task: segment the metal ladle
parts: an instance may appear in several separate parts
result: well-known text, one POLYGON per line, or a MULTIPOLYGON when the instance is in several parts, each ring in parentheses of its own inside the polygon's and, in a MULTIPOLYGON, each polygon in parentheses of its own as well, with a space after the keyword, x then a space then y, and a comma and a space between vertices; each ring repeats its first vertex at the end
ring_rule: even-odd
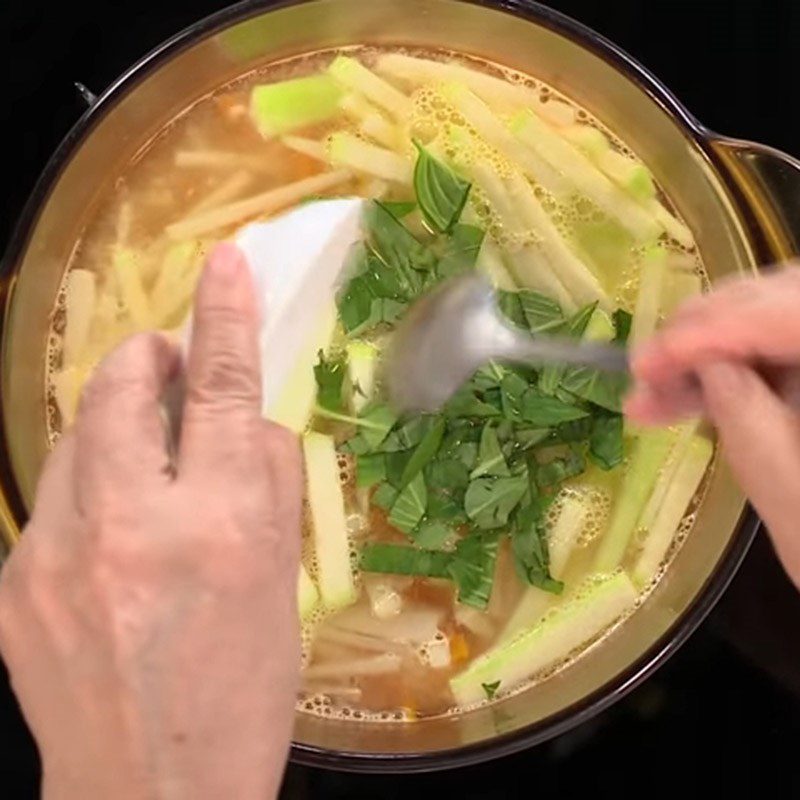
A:
POLYGON ((628 370, 627 350, 620 345, 585 341, 547 335, 531 335, 511 326, 500 313, 493 288, 483 276, 471 273, 453 279, 422 298, 409 310, 394 335, 387 362, 387 382, 391 400, 398 410, 409 412, 433 412, 440 408, 475 371, 490 360, 538 365, 561 364, 592 367, 604 371, 623 372, 628 370))

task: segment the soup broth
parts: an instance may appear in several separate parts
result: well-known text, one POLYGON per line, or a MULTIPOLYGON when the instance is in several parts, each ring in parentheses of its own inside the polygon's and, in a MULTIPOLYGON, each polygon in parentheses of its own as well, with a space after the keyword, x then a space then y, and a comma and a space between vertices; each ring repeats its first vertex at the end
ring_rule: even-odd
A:
POLYGON ((525 329, 605 340, 642 339, 686 296, 702 291, 706 275, 694 239, 644 164, 601 122, 538 79, 456 53, 363 48, 293 58, 244 76, 194 104, 149 142, 97 201, 73 252, 53 316, 47 387, 50 442, 72 421, 81 388, 102 357, 131 333, 152 328, 175 334, 184 327, 203 260, 210 247, 248 223, 326 197, 358 196, 370 199, 361 247, 338 298, 338 320, 318 360, 297 367, 316 376, 315 395, 292 405, 308 415, 276 418, 303 435, 307 481, 303 565, 298 587, 304 642, 301 711, 353 719, 405 720, 463 710, 544 679, 596 645, 646 598, 690 528, 714 447, 693 423, 661 431, 630 431, 620 416, 621 385, 588 371, 549 368, 536 371, 489 363, 439 415, 399 418, 385 402, 380 365, 396 322, 416 297, 450 275, 476 268, 492 278, 509 321, 525 329))

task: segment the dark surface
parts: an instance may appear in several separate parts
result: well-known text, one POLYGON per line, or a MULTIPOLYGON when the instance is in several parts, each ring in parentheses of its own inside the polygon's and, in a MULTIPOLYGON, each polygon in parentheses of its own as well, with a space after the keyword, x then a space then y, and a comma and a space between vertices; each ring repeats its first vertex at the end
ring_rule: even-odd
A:
MULTIPOLYGON (((779 568, 766 537, 760 536, 725 597, 689 643, 652 679, 597 719, 546 745, 497 762, 436 775, 396 778, 347 776, 289 767, 284 792, 285 798, 406 798, 420 792, 460 798, 555 796, 570 798, 589 792, 596 796, 722 795, 800 797, 800 599, 779 568)), ((800 5, 796 2, 637 0, 562 0, 550 4, 591 26, 620 45, 660 77, 703 122, 726 134, 759 140, 800 155, 800 129, 795 86, 798 61, 796 44, 800 39, 800 5)), ((78 79, 98 93, 134 60, 186 24, 225 5, 217 0, 141 0, 135 3, 55 2, 51 0, 6 0, 0 6, 0 63, 3 85, 0 121, 3 131, 3 186, 0 215, 0 249, 4 248, 12 223, 44 162, 81 111, 71 82, 78 79)), ((36 754, 3 674, 0 678, 0 798, 23 800, 37 796, 38 776, 36 754)))

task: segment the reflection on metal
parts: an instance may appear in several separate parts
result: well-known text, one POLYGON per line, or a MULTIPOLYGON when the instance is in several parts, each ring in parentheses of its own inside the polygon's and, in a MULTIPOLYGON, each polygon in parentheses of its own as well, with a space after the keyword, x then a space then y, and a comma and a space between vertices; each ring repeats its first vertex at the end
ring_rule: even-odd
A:
POLYGON ((74 86, 88 107, 92 107, 97 101, 97 96, 81 82, 74 82, 74 86))

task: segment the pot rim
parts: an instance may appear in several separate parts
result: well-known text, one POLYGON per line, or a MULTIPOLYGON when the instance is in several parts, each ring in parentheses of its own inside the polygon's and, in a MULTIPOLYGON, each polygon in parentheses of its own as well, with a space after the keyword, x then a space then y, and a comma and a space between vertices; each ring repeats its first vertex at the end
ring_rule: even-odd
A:
MULTIPOLYGON (((708 615, 734 577, 760 527, 760 521, 750 506, 746 506, 719 562, 686 611, 660 639, 634 663, 590 695, 531 726, 463 747, 431 752, 373 753, 338 751, 292 742, 290 756, 293 763, 342 771, 370 773, 428 772, 471 765, 516 753, 564 733, 595 716, 625 696, 665 663, 684 643, 708 615)), ((28 244, 40 212, 67 163, 100 119, 111 110, 126 92, 168 60, 193 44, 197 39, 216 30, 268 11, 305 3, 312 0, 244 0, 193 23, 148 52, 108 86, 74 124, 53 153, 36 182, 11 233, 0 267, 4 296, 0 298, 6 307, 11 298, 10 276, 28 244)), ((716 165, 717 159, 708 145, 714 137, 658 78, 613 42, 565 14, 530 0, 457 0, 466 3, 514 14, 580 43, 624 73, 679 123, 716 165)), ((8 457, 7 438, 4 422, 0 414, 0 470, 9 477, 3 490, 18 520, 28 516, 17 493, 8 457)), ((0 337, 5 333, 6 314, 0 320, 0 337)))

